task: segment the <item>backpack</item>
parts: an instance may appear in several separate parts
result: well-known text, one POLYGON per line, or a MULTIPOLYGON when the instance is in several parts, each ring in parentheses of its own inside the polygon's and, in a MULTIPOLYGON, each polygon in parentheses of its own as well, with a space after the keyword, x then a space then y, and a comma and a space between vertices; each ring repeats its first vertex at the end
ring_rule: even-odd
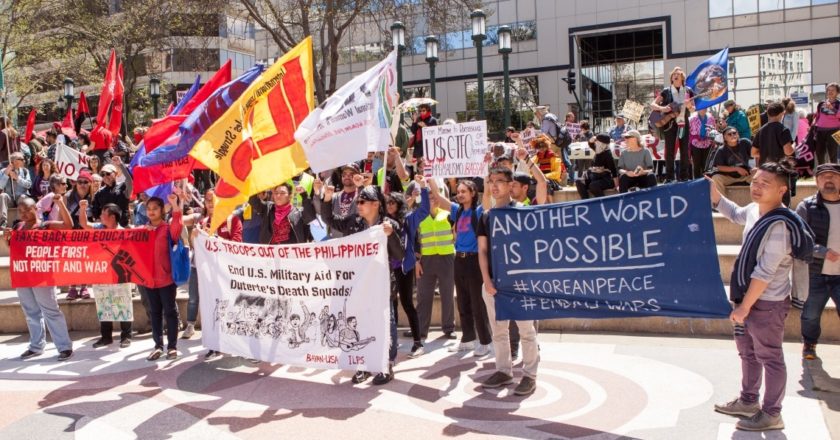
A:
POLYGON ((562 126, 558 124, 556 120, 552 120, 552 122, 555 126, 557 130, 558 135, 554 140, 556 147, 560 150, 566 150, 572 142, 572 138, 568 131, 567 127, 564 125, 562 126))

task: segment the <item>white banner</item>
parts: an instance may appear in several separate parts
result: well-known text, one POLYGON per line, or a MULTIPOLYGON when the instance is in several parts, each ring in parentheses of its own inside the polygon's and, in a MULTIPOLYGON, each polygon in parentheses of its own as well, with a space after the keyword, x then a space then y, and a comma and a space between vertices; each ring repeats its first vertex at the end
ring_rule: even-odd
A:
POLYGON ((56 150, 55 159, 56 166, 60 175, 62 175, 71 180, 77 180, 81 168, 89 167, 88 162, 88 156, 68 146, 59 143, 56 150))
POLYGON ((324 242, 296 245, 256 245, 233 242, 201 234, 195 240, 195 255, 199 286, 203 345, 210 349, 269 362, 323 369, 364 370, 375 373, 387 370, 390 336, 390 275, 388 267, 386 237, 380 226, 354 235, 324 242))
POLYGON ((486 121, 476 121, 450 125, 441 125, 423 128, 424 163, 426 176, 446 178, 451 177, 471 177, 482 176, 486 174, 486 164, 483 159, 488 150, 486 121))
POLYGON ((357 76, 338 90, 323 103, 311 112, 296 130, 294 137, 302 146, 313 171, 320 172, 335 168, 364 158, 368 151, 385 151, 391 143, 391 129, 398 98, 396 64, 396 52, 392 51, 385 59, 369 70, 357 76))
POLYGON ((112 285, 96 285, 92 287, 95 302, 99 321, 103 322, 114 321, 133 321, 133 313, 132 290, 133 284, 114 284, 112 285))

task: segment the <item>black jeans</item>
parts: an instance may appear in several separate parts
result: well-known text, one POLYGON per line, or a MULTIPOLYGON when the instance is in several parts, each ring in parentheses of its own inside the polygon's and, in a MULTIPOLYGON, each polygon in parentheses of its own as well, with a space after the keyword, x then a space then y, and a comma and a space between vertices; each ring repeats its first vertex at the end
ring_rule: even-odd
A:
MULTIPOLYGON (((110 342, 113 341, 113 322, 109 321, 100 322, 100 331, 102 340, 110 342)), ((121 340, 130 340, 132 331, 132 322, 128 321, 119 322, 121 333, 120 331, 120 336, 121 340)))
POLYGON ((693 179, 703 178, 705 169, 706 162, 713 146, 705 149, 691 147, 691 157, 693 172, 693 179))
MULTIPOLYGON (((673 123, 670 129, 661 132, 665 140, 666 179, 673 180, 676 175, 675 171, 676 149, 679 128, 676 123, 673 123)), ((691 169, 689 166, 690 159, 688 138, 689 132, 687 125, 683 129, 683 136, 679 138, 680 166, 678 180, 682 181, 691 180, 691 169)))
POLYGON ((838 153, 838 145, 831 136, 837 129, 832 129, 816 128, 816 153, 817 165, 825 163, 837 163, 838 153), (826 162, 825 157, 827 153, 828 157, 828 161, 826 162))
POLYGON ((163 318, 166 322, 167 332, 167 349, 176 349, 178 337, 178 310, 176 300, 176 286, 174 283, 161 288, 146 288, 147 293, 151 309, 151 318, 152 334, 155 345, 155 348, 163 349, 163 342, 162 338, 163 330, 163 318))
POLYGON ((581 199, 586 199, 590 198, 590 193, 595 197, 603 197, 606 190, 611 189, 615 187, 612 177, 608 179, 598 179, 592 180, 584 179, 580 179, 575 180, 576 187, 581 199))
POLYGON ((461 343, 471 342, 478 338, 480 344, 487 345, 492 343, 492 336, 487 312, 481 289, 483 283, 477 254, 465 254, 456 252, 454 281, 455 281, 458 309, 462 331, 461 343))
POLYGON ((619 192, 624 193, 628 192, 629 188, 634 187, 641 189, 653 187, 657 186, 656 177, 652 174, 634 177, 630 177, 625 174, 619 177, 619 192))
POLYGON ((401 303, 408 320, 410 329, 415 343, 419 343, 421 339, 419 328, 419 321, 416 308, 413 301, 413 290, 415 273, 414 269, 407 273, 403 273, 402 268, 392 269, 394 276, 394 287, 398 293, 398 298, 394 298, 392 304, 394 316, 398 317, 398 303, 401 303))

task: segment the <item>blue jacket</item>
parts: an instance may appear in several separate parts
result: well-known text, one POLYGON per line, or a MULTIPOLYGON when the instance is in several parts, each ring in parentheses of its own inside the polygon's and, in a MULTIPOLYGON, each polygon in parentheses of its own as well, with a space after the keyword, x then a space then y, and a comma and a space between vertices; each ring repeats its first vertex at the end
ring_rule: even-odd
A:
POLYGON ((431 208, 428 187, 421 190, 421 201, 417 209, 406 215, 404 222, 405 246, 405 253, 402 264, 403 272, 406 273, 410 272, 416 266, 416 257, 414 249, 417 233, 419 225, 424 219, 430 215, 431 208))

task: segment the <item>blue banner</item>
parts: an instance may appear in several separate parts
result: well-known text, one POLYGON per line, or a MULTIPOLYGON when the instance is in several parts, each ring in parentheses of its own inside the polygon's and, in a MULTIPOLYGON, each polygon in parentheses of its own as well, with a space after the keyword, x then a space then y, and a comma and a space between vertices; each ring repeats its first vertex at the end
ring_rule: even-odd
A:
POLYGON ((692 73, 686 78, 686 85, 692 89, 698 97, 694 101, 696 110, 701 110, 712 106, 722 102, 728 99, 728 83, 727 79, 728 67, 728 47, 700 63, 692 73))
POLYGON ((652 316, 711 318, 727 318, 732 310, 721 279, 710 206, 709 183, 702 179, 691 182, 667 185, 617 196, 559 204, 520 208, 496 208, 489 211, 489 227, 494 284, 498 291, 495 301, 497 319, 532 320, 559 318, 610 318, 652 316))

